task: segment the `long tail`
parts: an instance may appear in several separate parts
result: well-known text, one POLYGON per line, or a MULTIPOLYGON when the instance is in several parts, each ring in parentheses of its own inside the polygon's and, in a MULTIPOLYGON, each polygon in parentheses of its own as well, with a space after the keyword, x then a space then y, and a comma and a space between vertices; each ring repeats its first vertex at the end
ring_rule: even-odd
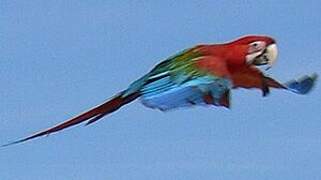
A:
POLYGON ((63 122, 59 124, 42 131, 39 132, 27 137, 7 144, 0 146, 2 147, 11 145, 24 142, 41 136, 48 135, 52 133, 60 131, 64 129, 86 121, 87 121, 86 125, 88 125, 95 122, 100 119, 106 115, 111 113, 115 111, 124 105, 129 103, 141 95, 138 93, 133 93, 129 95, 125 95, 125 90, 117 95, 103 103, 81 114, 63 122))
POLYGON ((306 75, 296 80, 296 79, 289 81, 283 84, 282 84, 271 78, 267 77, 265 77, 266 84, 268 87, 279 88, 288 90, 297 94, 306 94, 310 92, 313 88, 315 84, 318 77, 319 76, 315 73, 311 75, 310 76, 306 75))

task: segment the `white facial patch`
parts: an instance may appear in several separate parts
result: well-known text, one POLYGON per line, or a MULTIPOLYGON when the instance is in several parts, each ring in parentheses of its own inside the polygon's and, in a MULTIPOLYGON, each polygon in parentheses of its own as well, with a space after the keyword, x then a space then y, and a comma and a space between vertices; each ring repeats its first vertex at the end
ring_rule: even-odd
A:
POLYGON ((252 53, 247 55, 246 57, 246 61, 248 64, 259 65, 257 66, 263 65, 267 65, 269 66, 268 69, 272 67, 272 66, 275 62, 277 58, 278 54, 278 50, 276 44, 273 44, 269 45, 264 49, 257 52, 252 53))
POLYGON ((262 51, 258 51, 258 52, 246 55, 246 61, 248 64, 252 64, 253 60, 257 57, 263 53, 263 49, 262 51))
POLYGON ((250 45, 248 53, 250 54, 254 54, 253 53, 261 51, 265 49, 266 45, 267 44, 263 41, 255 41, 255 42, 248 44, 250 45))

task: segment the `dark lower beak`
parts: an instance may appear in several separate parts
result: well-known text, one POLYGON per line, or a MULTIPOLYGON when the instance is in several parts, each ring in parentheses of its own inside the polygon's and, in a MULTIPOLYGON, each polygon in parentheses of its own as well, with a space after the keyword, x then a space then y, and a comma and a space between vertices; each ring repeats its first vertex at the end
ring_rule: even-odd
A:
POLYGON ((262 53, 261 55, 257 57, 253 60, 253 64, 257 66, 265 65, 269 64, 269 60, 267 56, 266 57, 265 53, 262 53))

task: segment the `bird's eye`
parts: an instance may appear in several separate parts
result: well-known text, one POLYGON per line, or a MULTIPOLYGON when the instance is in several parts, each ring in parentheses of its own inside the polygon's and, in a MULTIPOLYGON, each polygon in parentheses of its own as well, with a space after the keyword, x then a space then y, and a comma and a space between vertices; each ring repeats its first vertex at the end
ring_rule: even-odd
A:
POLYGON ((263 41, 256 41, 249 44, 250 47, 249 48, 249 53, 252 53, 260 51, 264 49, 266 45, 267 44, 263 41))
POLYGON ((257 42, 256 42, 252 43, 253 48, 254 47, 256 47, 260 44, 257 42))

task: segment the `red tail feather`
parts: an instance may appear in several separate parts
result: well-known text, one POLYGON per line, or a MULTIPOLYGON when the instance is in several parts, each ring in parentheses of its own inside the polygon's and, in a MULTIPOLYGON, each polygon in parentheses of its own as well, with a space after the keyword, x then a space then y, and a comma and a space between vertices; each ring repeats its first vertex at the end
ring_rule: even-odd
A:
POLYGON ((139 97, 139 93, 135 93, 127 96, 126 97, 122 97, 123 93, 121 93, 106 102, 91 109, 79 115, 59 124, 46 130, 37 133, 33 135, 17 141, 4 145, 2 146, 6 146, 14 144, 19 143, 36 138, 42 136, 50 134, 56 132, 83 122, 88 121, 86 125, 88 125, 100 119, 106 115, 111 113, 115 111, 124 105, 134 100, 138 97, 139 97))

